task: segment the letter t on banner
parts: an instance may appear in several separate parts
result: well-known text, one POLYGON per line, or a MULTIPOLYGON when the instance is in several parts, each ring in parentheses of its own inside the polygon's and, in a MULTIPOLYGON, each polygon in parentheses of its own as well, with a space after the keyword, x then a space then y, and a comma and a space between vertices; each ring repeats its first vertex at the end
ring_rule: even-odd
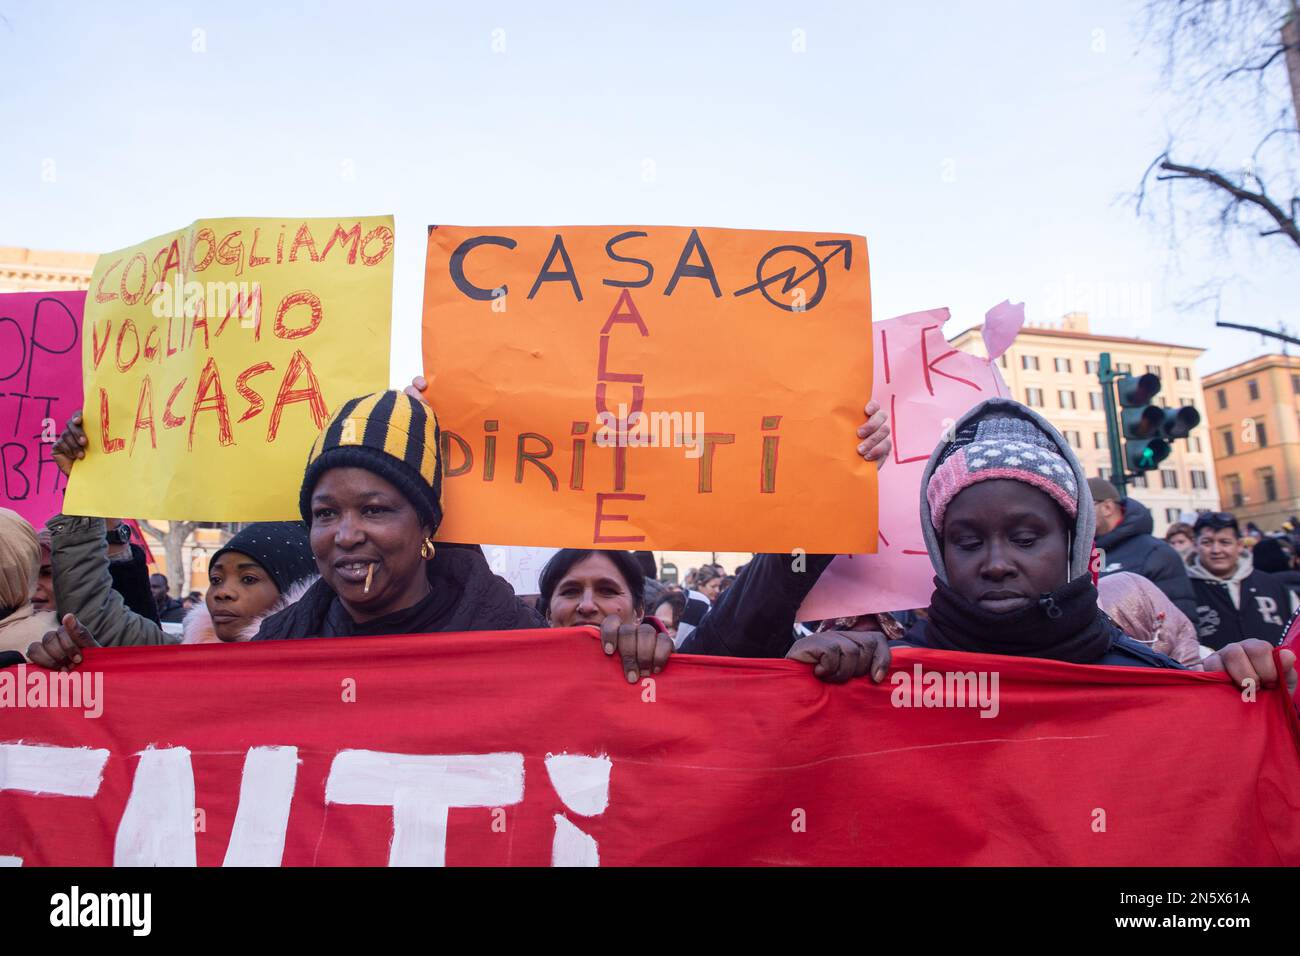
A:
POLYGON ((523 799, 524 769, 522 753, 502 753, 471 755, 431 756, 356 750, 340 752, 333 761, 326 785, 326 803, 393 807, 394 827, 389 866, 445 866, 448 810, 452 807, 498 807, 518 803, 523 799))

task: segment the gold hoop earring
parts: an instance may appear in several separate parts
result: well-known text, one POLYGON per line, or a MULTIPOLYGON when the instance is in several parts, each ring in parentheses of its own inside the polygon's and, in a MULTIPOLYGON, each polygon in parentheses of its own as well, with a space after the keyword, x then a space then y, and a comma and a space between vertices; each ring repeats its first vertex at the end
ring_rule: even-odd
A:
POLYGON ((436 552, 435 545, 431 537, 426 537, 420 547, 420 556, 426 561, 431 560, 434 556, 436 552))

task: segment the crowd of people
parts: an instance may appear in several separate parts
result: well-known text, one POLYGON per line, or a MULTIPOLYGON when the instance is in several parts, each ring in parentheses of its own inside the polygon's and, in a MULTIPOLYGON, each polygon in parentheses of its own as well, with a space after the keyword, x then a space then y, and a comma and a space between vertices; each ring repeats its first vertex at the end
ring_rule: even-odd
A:
MULTIPOLYGON (((73 669, 87 647, 179 643, 209 643, 588 626, 599 630, 601 647, 629 683, 663 671, 678 654, 786 658, 806 665, 821 681, 884 680, 893 648, 914 647, 1051 659, 1079 664, 1225 671, 1237 684, 1296 687, 1295 654, 1274 651, 1296 606, 1292 545, 1279 537, 1254 542, 1254 552, 1282 573, 1261 570, 1233 515, 1211 512, 1157 540, 1148 510, 1100 479, 1089 479, 1063 436, 1038 413, 1010 399, 989 399, 966 413, 932 451, 923 474, 919 518, 935 576, 928 606, 827 621, 799 621, 798 609, 834 555, 757 554, 731 576, 715 564, 692 569, 681 586, 661 584, 652 553, 563 548, 541 571, 537 596, 520 595, 491 571, 479 546, 435 541, 443 515, 441 432, 420 378, 410 388, 358 396, 339 407, 320 432, 305 463, 297 505, 301 521, 250 523, 210 557, 208 590, 185 607, 169 595, 165 577, 153 575, 117 519, 59 514, 38 531, 11 511, 0 511, 0 650, 45 668, 73 669)), ((890 451, 889 427, 875 402, 852 438, 862 458, 881 463, 890 451)), ((55 460, 67 474, 91 451, 76 414, 53 449, 55 460)))

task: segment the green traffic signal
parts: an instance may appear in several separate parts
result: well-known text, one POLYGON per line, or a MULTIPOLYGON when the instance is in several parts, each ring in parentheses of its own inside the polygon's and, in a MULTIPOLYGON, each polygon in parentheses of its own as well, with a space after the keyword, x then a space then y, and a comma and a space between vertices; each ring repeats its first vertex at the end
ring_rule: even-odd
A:
POLYGON ((1170 455, 1172 449, 1168 442, 1160 438, 1153 438, 1144 440, 1130 440, 1125 445, 1125 452, 1128 468, 1134 472, 1144 472, 1153 470, 1170 455))

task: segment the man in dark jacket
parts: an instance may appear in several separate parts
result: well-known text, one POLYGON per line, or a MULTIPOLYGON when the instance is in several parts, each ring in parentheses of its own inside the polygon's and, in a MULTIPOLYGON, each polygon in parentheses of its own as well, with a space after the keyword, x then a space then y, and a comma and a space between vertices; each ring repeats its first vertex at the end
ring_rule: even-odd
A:
POLYGON ((1259 639, 1275 645, 1281 642, 1289 619, 1297 607, 1297 598, 1281 580, 1254 567, 1251 552, 1242 546, 1242 538, 1236 518, 1232 514, 1220 512, 1200 515, 1195 526, 1197 553, 1190 570, 1199 610, 1198 632, 1202 643, 1216 650, 1229 643, 1249 639, 1259 639))
POLYGON ((1133 498, 1121 499, 1117 490, 1110 482, 1100 478, 1090 478, 1087 483, 1093 499, 1096 516, 1096 546, 1102 553, 1101 576, 1123 571, 1136 573, 1155 583, 1195 626, 1198 620, 1196 598, 1185 565, 1175 549, 1167 543, 1152 536, 1153 520, 1149 510, 1133 498))

